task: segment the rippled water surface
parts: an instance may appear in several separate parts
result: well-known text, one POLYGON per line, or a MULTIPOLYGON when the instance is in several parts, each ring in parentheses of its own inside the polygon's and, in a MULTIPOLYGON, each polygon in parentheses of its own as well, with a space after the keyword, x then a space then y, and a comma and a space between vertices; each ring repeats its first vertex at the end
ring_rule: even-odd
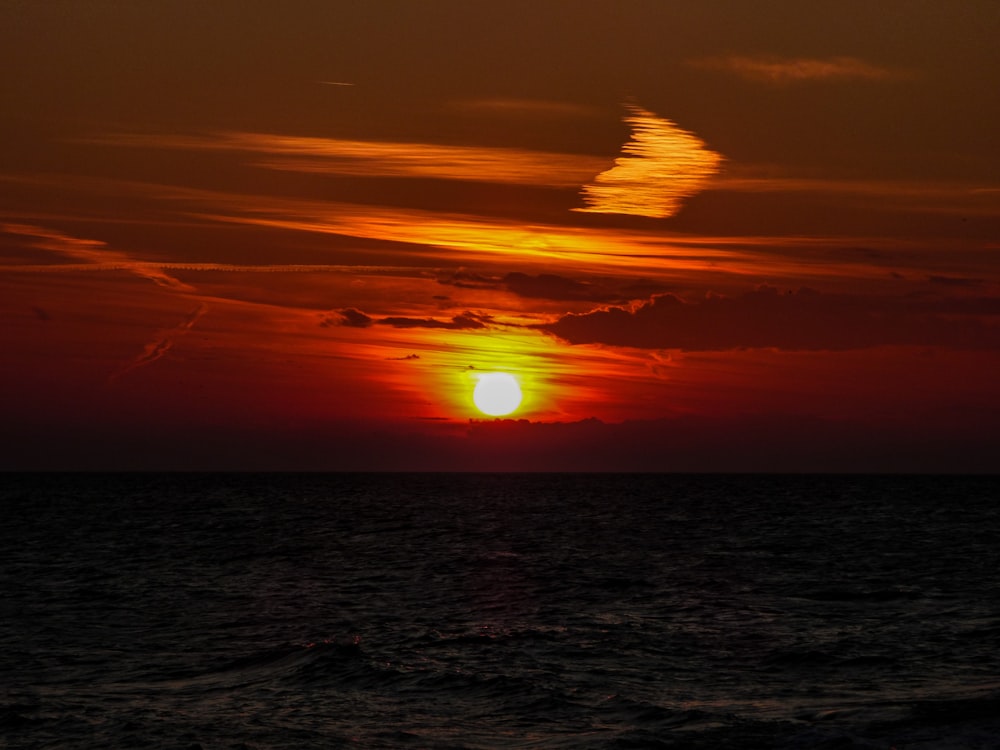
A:
POLYGON ((813 748, 1000 748, 1000 482, 997 478, 606 475, 316 475, 7 475, 0 479, 0 746, 14 748, 166 747, 171 748, 813 748))

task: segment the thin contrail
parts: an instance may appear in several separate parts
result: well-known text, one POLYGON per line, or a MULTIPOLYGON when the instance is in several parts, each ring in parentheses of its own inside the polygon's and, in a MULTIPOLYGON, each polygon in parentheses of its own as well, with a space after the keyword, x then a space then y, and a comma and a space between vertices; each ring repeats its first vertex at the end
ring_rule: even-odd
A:
POLYGON ((189 331, 206 311, 206 306, 201 304, 176 326, 160 333, 157 337, 145 345, 143 352, 136 358, 118 371, 110 376, 108 380, 109 384, 135 369, 148 365, 163 357, 172 347, 177 337, 189 331))

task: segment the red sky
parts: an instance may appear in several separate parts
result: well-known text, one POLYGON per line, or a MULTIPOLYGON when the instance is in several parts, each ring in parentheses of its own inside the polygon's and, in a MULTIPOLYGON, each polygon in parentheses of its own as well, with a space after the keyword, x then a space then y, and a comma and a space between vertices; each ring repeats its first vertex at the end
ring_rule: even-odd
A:
POLYGON ((545 0, 534 2, 229 0, 7 3, 0 6, 0 346, 0 469, 605 470, 698 471, 997 471, 1000 411, 1000 5, 991 0, 811 3, 545 0), (477 410, 472 389, 488 371, 515 375, 524 400, 499 422, 477 410))

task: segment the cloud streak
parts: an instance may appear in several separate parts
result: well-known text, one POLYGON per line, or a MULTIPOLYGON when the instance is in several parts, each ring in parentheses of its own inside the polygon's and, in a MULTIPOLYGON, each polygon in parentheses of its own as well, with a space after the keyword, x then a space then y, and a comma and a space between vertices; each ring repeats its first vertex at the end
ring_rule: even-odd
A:
MULTIPOLYGON (((0 229, 6 233, 26 236, 32 238, 31 246, 85 262, 84 269, 91 265, 103 269, 124 270, 137 276, 151 281, 157 285, 178 292, 195 292, 194 288, 186 284, 164 272, 161 265, 137 262, 125 253, 109 249, 106 243, 96 240, 76 238, 57 231, 30 225, 16 224, 2 224, 0 229)), ((34 266, 35 271, 46 266, 34 266)))
POLYGON ((88 138, 86 142, 112 146, 244 153, 272 157, 255 159, 253 165, 270 169, 384 178, 425 178, 563 188, 576 187, 604 165, 600 157, 514 148, 433 144, 428 143, 352 140, 246 132, 220 132, 201 136, 114 134, 88 138))
MULTIPOLYGON (((235 263, 139 260, 109 250, 99 242, 84 248, 87 263, 7 264, 0 266, 0 274, 129 271, 145 277, 158 276, 165 286, 180 284, 175 272, 332 273, 402 273, 411 277, 432 264, 442 267, 480 269, 496 261, 515 262, 521 271, 549 272, 555 264, 572 264, 574 275, 598 273, 609 279, 631 275, 653 280, 660 288, 629 290, 595 284, 589 302, 617 303, 613 295, 620 292, 624 299, 644 298, 658 291, 705 286, 704 272, 711 272, 713 288, 720 289, 722 276, 743 286, 745 278, 772 283, 785 279, 796 286, 852 277, 883 278, 890 271, 923 276, 941 274, 944 253, 949 274, 981 278, 980 262, 989 245, 971 247, 967 240, 937 239, 933 248, 917 238, 870 235, 801 236, 747 235, 695 235, 664 232, 661 228, 616 230, 538 222, 529 224, 462 213, 378 206, 347 202, 238 193, 115 180, 78 180, 75 186, 108 199, 131 193, 175 204, 182 213, 202 221, 273 228, 405 244, 386 246, 376 266, 368 250, 339 246, 331 264, 289 264, 278 256, 275 263, 235 263), (885 259, 874 265, 850 248, 873 248, 885 253, 885 259)), ((494 271, 484 288, 507 291, 529 299, 542 292, 538 283, 520 283, 516 276, 507 287, 494 271)), ((766 190, 768 180, 732 185, 725 178, 711 182, 711 189, 766 190)), ((40 184, 63 184, 73 178, 37 178, 40 184)), ((552 284, 549 291, 564 298, 567 291, 552 284)), ((474 282, 455 278, 454 286, 471 286, 474 282)), ((54 234, 36 227, 33 236, 54 234)), ((972 195, 990 197, 990 191, 974 191, 972 195)), ((53 249, 68 245, 50 239, 53 249)), ((789 190, 804 189, 793 180, 789 190)), ((953 191, 956 200, 969 192, 953 191)))
POLYGON ((127 374, 141 367, 149 365, 165 356, 173 347, 177 338, 189 332, 206 311, 206 306, 201 304, 177 325, 167 330, 161 332, 152 340, 146 344, 141 354, 117 372, 111 375, 108 382, 112 383, 127 374))

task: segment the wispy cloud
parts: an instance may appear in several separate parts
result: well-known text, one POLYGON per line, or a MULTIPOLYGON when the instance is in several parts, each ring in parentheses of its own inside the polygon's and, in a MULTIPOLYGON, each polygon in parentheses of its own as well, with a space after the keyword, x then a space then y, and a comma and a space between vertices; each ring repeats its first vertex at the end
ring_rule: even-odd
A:
POLYGON ((879 81, 901 78, 905 75, 900 71, 873 64, 855 57, 846 56, 826 58, 785 58, 773 56, 750 56, 733 55, 690 59, 687 63, 693 67, 729 73, 749 81, 772 84, 788 84, 815 81, 865 80, 879 81))
POLYGON ((161 332, 146 345, 141 354, 118 371, 109 377, 109 383, 117 380, 129 372, 157 361, 170 351, 178 337, 188 332, 202 316, 206 310, 206 306, 202 303, 177 325, 167 330, 161 332))
MULTIPOLYGON (((906 254, 897 258, 895 270, 924 267, 925 243, 913 240, 850 235, 827 237, 756 235, 712 236, 679 235, 662 231, 613 230, 485 219, 476 215, 363 205, 205 192, 198 200, 205 209, 215 208, 215 212, 193 214, 203 219, 405 243, 410 245, 400 252, 400 260, 411 266, 430 262, 468 268, 500 260, 517 263, 521 270, 550 269, 552 262, 572 263, 578 272, 621 276, 635 273, 675 287, 685 279, 695 284, 704 271, 734 279, 746 276, 759 279, 795 278, 805 282, 819 278, 883 276, 884 270, 840 253, 846 247, 886 248, 906 254)), ((939 248, 950 252, 952 265, 963 259, 962 245, 939 243, 939 248)))
POLYGON ((222 132, 199 136, 115 134, 87 138, 87 142, 129 147, 242 152, 273 157, 255 159, 254 165, 271 169, 375 177, 410 177, 554 187, 576 187, 601 167, 603 160, 592 156, 512 148, 340 139, 244 132, 222 132))
POLYGON ((632 127, 632 137, 622 148, 623 155, 615 160, 615 166, 601 173, 582 189, 585 207, 572 210, 586 212, 637 215, 663 219, 678 212, 683 200, 703 190, 710 177, 717 173, 722 159, 721 155, 707 148, 702 140, 668 120, 637 106, 628 106, 629 113, 623 120, 632 127))
MULTIPOLYGON (((611 229, 487 218, 475 214, 380 206, 335 201, 219 191, 132 181, 42 175, 22 178, 44 186, 73 187, 102 197, 109 204, 122 195, 140 195, 149 200, 168 201, 178 211, 197 221, 268 227, 393 243, 373 266, 370 252, 338 249, 331 264, 287 264, 278 256, 273 263, 242 264, 184 261, 138 260, 90 241, 86 263, 0 265, 0 274, 127 270, 171 276, 180 271, 279 273, 361 273, 418 275, 432 265, 476 270, 498 261, 515 263, 519 272, 550 273, 554 262, 572 264, 576 273, 615 277, 639 274, 660 284, 663 291, 704 284, 703 272, 710 271, 717 289, 723 277, 735 282, 746 276, 758 280, 797 279, 796 283, 818 283, 818 279, 885 277, 885 269, 844 250, 862 246, 892 253, 892 271, 923 275, 940 273, 940 254, 947 253, 950 274, 978 275, 983 253, 995 248, 988 242, 972 248, 965 239, 937 238, 932 249, 920 238, 846 234, 822 237, 795 235, 695 235, 666 232, 661 228, 611 229)), ((745 191, 831 191, 854 199, 854 193, 880 197, 879 206, 894 194, 903 206, 934 204, 936 212, 951 204, 951 211, 996 213, 993 189, 952 184, 913 185, 798 179, 759 171, 714 177, 706 189, 745 191)), ((485 286, 503 291, 502 273, 492 272, 485 286)), ((36 227, 22 232, 40 239, 56 233, 36 227)), ((484 281, 455 277, 452 286, 469 286, 484 281)), ((53 214, 50 220, 79 221, 79 217, 53 214)), ((645 293, 628 293, 628 299, 649 295, 645 293)))
POLYGON ((0 230, 10 234, 22 235, 31 238, 31 246, 84 262, 84 269, 91 266, 127 271, 141 278, 145 278, 162 287, 181 292, 194 292, 193 288, 163 271, 161 266, 137 262, 124 252, 112 250, 102 241, 75 237, 53 230, 30 225, 18 224, 1 224, 0 230))

